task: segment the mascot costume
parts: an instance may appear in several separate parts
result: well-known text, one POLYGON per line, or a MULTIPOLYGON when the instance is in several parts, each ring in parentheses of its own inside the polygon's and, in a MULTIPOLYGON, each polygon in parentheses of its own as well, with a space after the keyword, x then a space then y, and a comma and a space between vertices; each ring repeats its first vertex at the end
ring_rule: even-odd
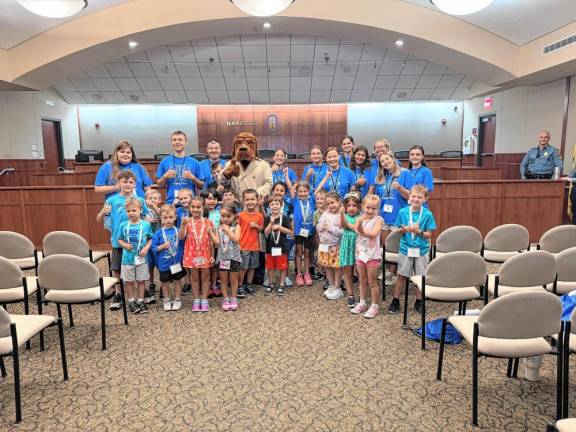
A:
POLYGON ((264 197, 270 194, 272 186, 272 172, 270 166, 266 161, 259 159, 258 154, 258 143, 256 138, 252 133, 246 132, 242 132, 234 138, 232 153, 232 158, 225 166, 221 174, 221 179, 230 181, 232 190, 242 199, 242 193, 247 189, 253 189, 257 191, 260 197, 264 197))

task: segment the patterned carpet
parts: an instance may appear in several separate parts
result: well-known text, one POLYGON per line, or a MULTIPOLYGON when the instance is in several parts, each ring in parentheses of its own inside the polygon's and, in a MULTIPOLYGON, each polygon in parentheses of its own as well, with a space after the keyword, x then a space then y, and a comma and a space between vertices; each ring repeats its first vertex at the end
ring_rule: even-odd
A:
MULTIPOLYGON (((223 313, 212 299, 210 313, 193 315, 190 310, 190 296, 184 296, 184 308, 179 312, 164 313, 158 303, 147 316, 130 316, 130 326, 123 326, 120 312, 107 312, 109 349, 105 352, 100 351, 99 310, 98 305, 74 307, 75 328, 65 330, 69 367, 70 381, 62 382, 56 327, 47 330, 47 351, 40 354, 36 340, 32 350, 23 354, 21 359, 23 423, 15 428, 11 360, 7 360, 8 378, 0 383, 0 431, 154 431, 165 430, 234 431, 472 431, 470 420, 471 392, 471 351, 465 343, 446 348, 443 382, 434 381, 438 344, 429 341, 427 351, 419 350, 419 339, 410 331, 401 329, 401 315, 382 314, 372 321, 350 314, 344 299, 327 303, 319 286, 309 288, 292 288, 284 298, 264 296, 260 290, 255 297, 243 300, 239 311, 223 313)), ((480 429, 488 431, 543 431, 555 412, 555 357, 544 358, 540 382, 525 381, 521 362, 518 380, 506 379, 506 361, 483 358, 480 362, 480 429)), ((427 308, 432 319, 452 312, 454 307, 432 304, 427 308)), ((417 316, 410 310, 410 324, 417 326, 417 316)), ((46 313, 55 314, 55 308, 49 305, 46 313)), ((20 312, 19 308, 12 306, 10 312, 20 312)))

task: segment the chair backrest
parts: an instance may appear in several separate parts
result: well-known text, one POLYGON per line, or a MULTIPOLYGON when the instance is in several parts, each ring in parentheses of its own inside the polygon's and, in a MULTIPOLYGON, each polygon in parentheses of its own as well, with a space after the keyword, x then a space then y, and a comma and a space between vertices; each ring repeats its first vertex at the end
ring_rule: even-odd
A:
POLYGON ((459 150, 453 150, 449 151, 444 151, 439 154, 440 158, 460 158, 463 156, 463 152, 459 150))
POLYGON ((484 239, 484 245, 486 249, 494 251, 517 251, 529 249, 529 232, 524 226, 516 224, 505 224, 494 228, 487 233, 484 239))
POLYGON ((272 158, 274 155, 276 151, 276 150, 273 149, 263 148, 258 150, 258 154, 260 158, 272 158))
POLYGON ((572 247, 561 252, 556 256, 556 272, 558 276, 558 280, 561 281, 576 282, 576 247, 572 247))
POLYGON ((89 257, 89 246, 86 240, 81 236, 75 233, 66 231, 53 231, 46 235, 43 240, 43 255, 45 257, 57 254, 66 254, 78 256, 82 258, 89 257))
POLYGON ((16 232, 6 231, 0 231, 0 256, 10 259, 28 258, 34 256, 34 244, 25 236, 16 232))
POLYGON ((193 158, 199 161, 205 160, 207 157, 208 156, 204 153, 195 153, 191 155, 193 158))
POLYGON ((309 160, 311 155, 310 152, 304 152, 306 153, 302 153, 298 154, 298 158, 301 159, 305 159, 309 160))
POLYGON ((558 297, 551 293, 543 291, 539 292, 516 292, 494 299, 482 309, 478 318, 479 335, 485 337, 508 339, 523 339, 550 336, 556 334, 560 331, 562 310, 562 304, 558 297))
POLYGON ((541 250, 545 250, 553 253, 557 253, 569 248, 576 247, 576 225, 563 225, 552 228, 543 234, 539 242, 540 248, 541 250))
POLYGON ((38 273, 38 285, 44 289, 65 290, 76 290, 95 287, 99 285, 100 274, 96 266, 90 262, 74 255, 60 254, 48 256, 40 262, 38 273))
POLYGON ((529 251, 514 256, 505 261, 501 266, 498 272, 500 284, 513 287, 529 287, 543 285, 554 282, 556 275, 556 261, 554 255, 546 251, 529 251))
POLYGON ((477 286, 484 284, 486 282, 487 270, 485 261, 480 255, 472 252, 463 251, 451 252, 433 259, 428 266, 426 270, 426 284, 434 286, 450 288, 477 286))
POLYGON ((0 289, 8 289, 12 288, 21 287, 22 283, 23 273, 19 267, 8 259, 0 256, 0 289))
POLYGON ((8 313, 7 312, 3 307, 0 307, 0 338, 11 336, 10 328, 11 320, 8 313))
POLYGON ((386 238, 385 243, 385 250, 386 252, 395 253, 399 253, 399 245, 401 238, 402 234, 398 231, 391 231, 386 238))
POLYGON ((398 151, 394 152, 395 159, 408 159, 409 157, 409 151, 398 151))
POLYGON ((158 154, 154 154, 153 158, 154 158, 155 161, 160 161, 166 157, 170 155, 171 154, 167 154, 162 153, 158 154))
POLYGON ((441 233, 437 238, 435 243, 437 251, 445 253, 458 251, 481 252, 483 240, 481 232, 477 229, 471 226, 462 225, 449 228, 441 233))

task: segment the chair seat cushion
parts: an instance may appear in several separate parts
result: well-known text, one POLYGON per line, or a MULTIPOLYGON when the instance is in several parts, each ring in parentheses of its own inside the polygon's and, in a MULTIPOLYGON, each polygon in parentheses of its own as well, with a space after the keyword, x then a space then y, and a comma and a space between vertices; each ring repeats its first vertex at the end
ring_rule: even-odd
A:
MULTIPOLYGON (((543 338, 517 339, 508 339, 488 338, 479 336, 478 341, 478 352, 488 355, 499 357, 525 357, 549 353, 553 350, 548 342, 543 338)), ((447 319, 470 345, 472 345, 473 339, 474 324, 477 320, 479 316, 453 316, 447 319)))
MULTIPOLYGON (((16 328, 18 341, 18 345, 21 346, 42 330, 56 321, 56 318, 48 315, 10 315, 11 322, 16 323, 16 328)), ((0 338, 0 355, 8 354, 12 352, 12 340, 10 335, 6 337, 0 338)))
POLYGON ((508 259, 520 253, 517 251, 498 251, 488 250, 484 249, 484 259, 487 261, 502 263, 508 259))
POLYGON ((567 418, 569 419, 564 419, 557 421, 555 426, 558 431, 559 432, 572 432, 576 431, 576 418, 567 418))
MULTIPOLYGON (((76 290, 65 290, 51 289, 46 292, 45 299, 48 301, 58 303, 71 304, 88 302, 100 300, 100 286, 76 290)), ((111 277, 103 277, 104 287, 104 291, 105 295, 110 294, 114 286, 118 281, 118 279, 111 277)))
POLYGON ((389 252, 385 252, 385 261, 389 263, 398 263, 398 253, 389 252))
MULTIPOLYGON (((14 259, 10 259, 13 263, 17 265, 21 270, 25 270, 35 268, 35 260, 34 255, 30 257, 14 259)), ((41 251, 37 251, 38 259, 38 264, 43 258, 43 256, 41 251)))
MULTIPOLYGON (((570 352, 576 352, 576 335, 572 334, 571 333, 569 340, 569 344, 570 352)), ((556 341, 558 341, 558 335, 556 334, 557 335, 552 335, 552 338, 556 341)))
MULTIPOLYGON (((23 285, 19 287, 3 289, 0 289, 0 303, 7 302, 13 302, 20 301, 24 300, 24 292, 23 285)), ((30 295, 36 292, 37 288, 37 277, 26 277, 28 293, 30 295)))
MULTIPOLYGON (((557 281, 556 293, 559 294, 565 294, 570 292, 576 290, 576 281, 557 281)), ((546 288, 548 291, 553 292, 553 284, 548 284, 546 288)))
MULTIPOLYGON (((509 294, 513 292, 522 292, 537 291, 541 291, 545 289, 542 285, 523 287, 517 287, 507 286, 499 283, 498 292, 498 296, 509 294)), ((488 291, 492 294, 494 294, 495 288, 495 274, 488 274, 488 291)))
POLYGON ((103 251, 93 251, 92 254, 92 262, 96 262, 103 258, 105 258, 108 254, 107 252, 103 251))
MULTIPOLYGON (((433 286, 426 284, 426 297, 427 299, 443 301, 455 301, 453 302, 468 300, 479 299, 480 294, 476 287, 460 287, 454 288, 433 286)), ((421 290, 422 280, 422 276, 412 276, 410 279, 419 290, 421 290)))

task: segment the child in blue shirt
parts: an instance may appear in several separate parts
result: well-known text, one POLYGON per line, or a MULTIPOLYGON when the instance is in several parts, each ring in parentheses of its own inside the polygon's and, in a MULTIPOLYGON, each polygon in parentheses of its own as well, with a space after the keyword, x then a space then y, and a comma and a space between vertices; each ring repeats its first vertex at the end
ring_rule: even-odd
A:
POLYGON ((290 182, 289 187, 293 205, 293 221, 296 250, 295 258, 296 284, 300 286, 312 286, 313 282, 310 272, 311 256, 314 249, 314 231, 313 216, 316 209, 314 197, 310 195, 310 185, 305 181, 298 181, 293 188, 290 182))
POLYGON ((317 186, 316 191, 322 188, 328 191, 334 191, 338 193, 341 199, 350 191, 351 187, 355 184, 356 180, 354 175, 350 169, 343 166, 340 162, 340 156, 336 147, 329 147, 326 153, 326 160, 328 167, 327 173, 317 186))
MULTIPOLYGON (((415 184, 423 184, 428 190, 429 194, 433 193, 434 188, 432 171, 427 166, 424 160, 424 150, 422 146, 418 145, 415 145, 409 149, 409 164, 408 168, 413 178, 415 184)), ((427 207, 427 203, 423 204, 427 207)))
MULTIPOLYGON (((416 275, 424 275, 429 261, 430 240, 436 227, 435 219, 430 210, 423 205, 429 196, 427 188, 423 185, 414 185, 410 191, 409 198, 410 206, 400 209, 395 223, 402 235, 400 242, 398 258, 398 275, 394 289, 393 299, 388 309, 388 313, 397 313, 400 308, 399 298, 407 278, 416 275)), ((421 293, 417 289, 414 309, 421 314, 421 293)))
POLYGON ((374 184, 375 171, 372 167, 371 161, 370 161, 368 149, 364 146, 357 146, 353 152, 352 160, 350 164, 350 168, 353 173, 355 178, 355 182, 351 189, 361 192, 361 198, 365 197, 368 192, 370 186, 374 184))
POLYGON ((307 181, 311 186, 311 191, 315 191, 321 181, 326 175, 328 169, 326 165, 323 160, 324 156, 324 152, 322 148, 317 145, 312 145, 310 153, 310 158, 312 163, 304 167, 302 174, 302 180, 307 181))

